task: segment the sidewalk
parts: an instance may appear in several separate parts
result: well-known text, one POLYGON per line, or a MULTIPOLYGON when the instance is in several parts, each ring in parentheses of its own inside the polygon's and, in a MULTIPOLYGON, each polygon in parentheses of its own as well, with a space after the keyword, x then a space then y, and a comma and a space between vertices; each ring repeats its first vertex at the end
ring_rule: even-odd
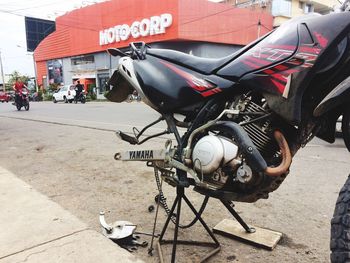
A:
POLYGON ((128 252, 112 242, 99 233, 88 228, 89 227, 57 204, 35 190, 29 185, 24 182, 8 171, 0 167, 0 263, 20 262, 35 263, 46 262, 44 263, 59 262, 65 263, 78 262, 98 262, 102 263, 106 262, 142 262, 128 252))

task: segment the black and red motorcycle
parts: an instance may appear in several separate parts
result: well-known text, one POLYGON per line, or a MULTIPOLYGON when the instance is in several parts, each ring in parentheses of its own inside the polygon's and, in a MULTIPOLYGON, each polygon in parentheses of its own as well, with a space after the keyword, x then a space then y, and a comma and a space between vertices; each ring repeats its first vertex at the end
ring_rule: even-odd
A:
POLYGON ((23 106, 25 110, 28 111, 30 106, 29 105, 29 93, 27 89, 22 89, 21 91, 16 93, 15 97, 15 101, 14 104, 16 107, 19 112, 23 106))
MULTIPOLYGON (((130 44, 130 51, 125 53, 117 49, 107 50, 111 55, 120 56, 119 67, 108 82, 113 88, 107 96, 113 102, 123 102, 135 89, 145 103, 161 114, 160 118, 140 131, 134 128, 134 137, 118 131, 120 138, 132 144, 141 144, 151 138, 170 133, 175 135, 177 146, 172 148, 172 141, 168 140, 163 150, 129 151, 115 154, 116 160, 133 161, 145 161, 158 172, 165 181, 177 187, 180 196, 175 202, 168 219, 173 219, 173 212, 179 199, 186 198, 180 189, 193 185, 195 191, 218 199, 230 210, 230 201, 254 202, 262 198, 268 198, 269 193, 277 189, 288 175, 293 156, 315 136, 330 143, 335 142, 335 125, 339 116, 343 115, 342 129, 346 147, 350 150, 350 12, 342 12, 322 16, 314 14, 290 20, 275 30, 231 55, 218 59, 201 58, 175 51, 162 49, 154 49, 141 42, 130 44), (141 139, 142 135, 146 129, 162 120, 166 121, 168 127, 166 131, 141 139), (179 127, 183 128, 187 131, 181 135, 179 127), (176 115, 183 115, 181 121, 176 115)), ((347 236, 340 222, 335 222, 332 228, 332 257, 333 263, 342 258, 350 258, 350 246, 343 246, 337 240, 347 236)), ((348 214, 343 208, 341 216, 348 214)), ((247 231, 250 229, 240 221, 247 231)))

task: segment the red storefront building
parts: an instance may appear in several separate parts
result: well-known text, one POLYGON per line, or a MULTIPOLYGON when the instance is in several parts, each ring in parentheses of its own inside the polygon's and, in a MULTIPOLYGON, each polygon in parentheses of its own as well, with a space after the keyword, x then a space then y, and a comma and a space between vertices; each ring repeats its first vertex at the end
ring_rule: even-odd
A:
POLYGON ((34 53, 37 69, 38 84, 45 87, 51 83, 59 83, 70 84, 79 79, 85 86, 92 85, 97 86, 97 94, 101 97, 107 88, 105 84, 118 62, 118 58, 111 57, 104 51, 110 47, 126 48, 130 42, 143 41, 156 48, 168 48, 204 57, 223 57, 235 51, 271 30, 273 22, 272 16, 264 12, 235 8, 229 5, 210 2, 206 0, 146 0, 112 0, 75 10, 56 19, 56 30, 42 41, 36 49, 34 53))

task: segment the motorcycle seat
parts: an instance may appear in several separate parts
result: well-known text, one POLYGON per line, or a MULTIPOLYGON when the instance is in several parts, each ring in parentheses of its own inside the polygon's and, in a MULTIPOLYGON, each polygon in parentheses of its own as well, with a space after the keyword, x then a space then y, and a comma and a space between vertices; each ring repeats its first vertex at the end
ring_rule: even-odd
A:
POLYGON ((147 54, 154 56, 191 69, 206 75, 213 73, 217 69, 221 67, 234 58, 238 54, 236 53, 231 54, 225 57, 216 59, 212 58, 204 58, 184 53, 177 51, 165 49, 147 49, 147 54))

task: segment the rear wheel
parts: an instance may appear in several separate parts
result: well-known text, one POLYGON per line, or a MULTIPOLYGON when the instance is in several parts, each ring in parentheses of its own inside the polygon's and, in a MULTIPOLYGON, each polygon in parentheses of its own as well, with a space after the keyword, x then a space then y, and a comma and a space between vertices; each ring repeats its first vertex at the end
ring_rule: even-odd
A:
POLYGON ((81 99, 81 103, 84 104, 86 101, 85 97, 83 96, 81 99))
POLYGON ((330 258, 332 263, 341 263, 350 262, 350 199, 350 176, 348 178, 341 190, 340 190, 333 216, 331 223, 331 237, 330 244, 331 254, 330 258))
POLYGON ((343 114, 342 123, 342 132, 344 141, 347 148, 350 153, 350 107, 347 107, 349 108, 345 110, 343 114))
POLYGON ((18 103, 16 106, 18 111, 22 110, 21 109, 21 107, 18 103))
POLYGON ((64 103, 68 103, 68 101, 67 97, 64 97, 64 103))
POLYGON ((53 103, 57 103, 57 101, 55 97, 53 97, 53 103))

